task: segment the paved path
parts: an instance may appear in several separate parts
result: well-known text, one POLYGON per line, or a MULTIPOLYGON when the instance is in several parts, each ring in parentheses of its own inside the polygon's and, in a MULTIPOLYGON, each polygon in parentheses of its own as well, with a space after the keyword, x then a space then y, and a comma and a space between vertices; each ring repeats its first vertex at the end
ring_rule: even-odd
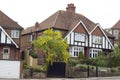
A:
POLYGON ((1 80, 120 80, 120 76, 116 76, 118 77, 99 77, 87 78, 51 78, 39 79, 0 79, 1 80))

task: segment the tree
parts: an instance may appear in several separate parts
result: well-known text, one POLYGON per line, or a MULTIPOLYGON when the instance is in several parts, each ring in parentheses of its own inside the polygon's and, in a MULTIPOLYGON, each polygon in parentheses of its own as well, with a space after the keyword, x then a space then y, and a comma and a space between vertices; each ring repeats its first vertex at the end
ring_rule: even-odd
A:
POLYGON ((69 54, 67 50, 69 46, 68 45, 66 41, 66 39, 63 39, 61 33, 58 31, 53 31, 53 29, 49 29, 45 31, 44 30, 43 35, 39 36, 38 39, 33 41, 33 43, 36 49, 38 49, 44 52, 46 59, 47 63, 52 63, 56 61, 62 61, 67 62, 69 58, 69 54))

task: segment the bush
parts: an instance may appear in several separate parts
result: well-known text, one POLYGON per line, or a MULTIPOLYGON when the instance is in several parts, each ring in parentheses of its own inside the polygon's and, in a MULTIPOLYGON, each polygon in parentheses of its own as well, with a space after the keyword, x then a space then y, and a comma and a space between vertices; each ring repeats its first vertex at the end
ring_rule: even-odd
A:
POLYGON ((110 72, 111 71, 112 72, 116 72, 117 70, 115 68, 111 68, 110 72))
POLYGON ((34 50, 30 50, 29 53, 29 55, 33 58, 38 58, 37 53, 36 54, 34 50))
POLYGON ((77 66, 75 65, 79 64, 79 60, 75 59, 69 59, 68 65, 71 66, 77 66))
POLYGON ((84 60, 84 57, 83 52, 80 52, 78 56, 78 60, 81 60, 79 61, 84 60))
POLYGON ((74 67, 78 68, 87 69, 88 66, 85 64, 78 64, 74 67))
POLYGON ((34 72, 46 72, 47 70, 47 65, 41 65, 39 66, 38 66, 34 68, 34 72))
POLYGON ((29 67, 27 63, 28 62, 23 62, 23 69, 28 69, 29 67))

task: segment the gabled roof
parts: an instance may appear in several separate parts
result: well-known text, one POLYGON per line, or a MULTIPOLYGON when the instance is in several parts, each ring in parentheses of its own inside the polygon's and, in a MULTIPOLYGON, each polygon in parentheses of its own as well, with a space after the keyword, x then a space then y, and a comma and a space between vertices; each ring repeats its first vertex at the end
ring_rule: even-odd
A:
MULTIPOLYGON (((82 21, 85 25, 89 32, 90 31, 95 27, 93 26, 97 25, 84 16, 83 15, 71 12, 65 11, 59 10, 61 11, 58 11, 54 14, 47 18, 47 19, 40 23, 38 28, 34 29, 34 31, 38 31, 50 28, 56 28, 60 29, 69 30, 73 28, 79 21, 82 21)), ((27 31, 27 33, 31 33, 31 31, 29 29, 31 28, 27 28, 25 31, 24 30, 22 34, 26 34, 27 31)), ((32 29, 36 26, 32 26, 31 29, 32 29)))
MULTIPOLYGON (((84 16, 80 14, 72 12, 60 10, 58 11, 39 24, 39 27, 36 28, 35 26, 30 27, 23 31, 22 34, 26 34, 31 33, 31 29, 33 31, 39 31, 44 30, 50 28, 54 28, 66 30, 68 31, 67 34, 63 35, 65 38, 65 35, 70 34, 68 33, 72 31, 71 30, 79 23, 82 23, 84 26, 88 31, 89 32, 90 32, 95 28, 97 24, 93 22, 84 16)), ((105 35, 109 36, 113 37, 113 36, 109 34, 106 32, 104 32, 108 34, 105 35)))
POLYGON ((115 29, 120 29, 120 20, 118 20, 118 22, 111 28, 114 29, 117 28, 115 29))
POLYGON ((18 23, 14 21, 1 11, 0 12, 0 26, 2 26, 4 28, 11 28, 18 29, 22 29, 22 28, 18 23))
POLYGON ((10 40, 16 47, 16 48, 20 48, 19 47, 14 41, 7 33, 0 25, 0 28, 4 33, 10 40))

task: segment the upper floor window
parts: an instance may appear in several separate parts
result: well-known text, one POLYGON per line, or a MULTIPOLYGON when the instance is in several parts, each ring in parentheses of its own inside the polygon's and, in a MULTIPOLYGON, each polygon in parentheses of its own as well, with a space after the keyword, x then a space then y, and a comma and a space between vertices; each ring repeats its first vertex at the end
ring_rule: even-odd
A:
POLYGON ((113 33, 113 35, 114 35, 117 40, 119 35, 119 30, 117 29, 115 29, 113 33))
POLYGON ((80 41, 84 42, 85 40, 85 34, 79 33, 75 33, 75 41, 80 41))
POLYGON ((31 42, 33 39, 33 35, 31 33, 29 36, 29 41, 31 42))
POLYGON ((19 30, 12 30, 11 35, 12 38, 19 38, 19 30))
POLYGON ((93 43, 98 44, 102 44, 102 37, 100 36, 95 36, 94 34, 93 39, 93 43))

